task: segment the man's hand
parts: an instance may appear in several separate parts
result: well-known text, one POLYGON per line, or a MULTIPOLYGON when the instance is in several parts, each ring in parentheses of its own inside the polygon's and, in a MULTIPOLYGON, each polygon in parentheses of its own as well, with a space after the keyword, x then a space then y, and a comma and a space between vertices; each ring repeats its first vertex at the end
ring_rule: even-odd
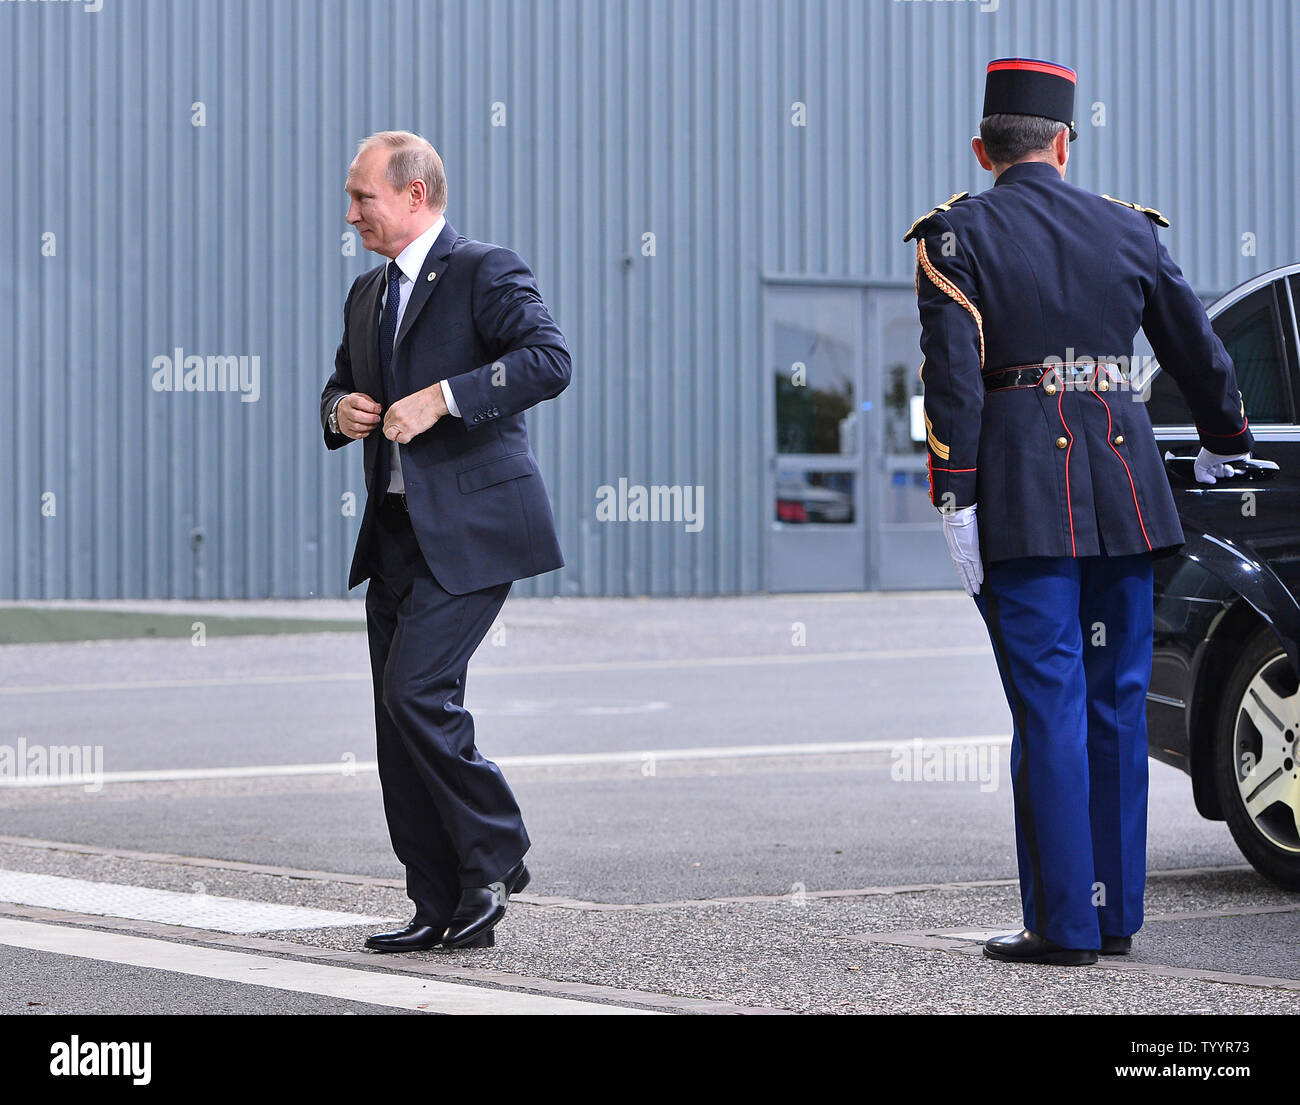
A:
POLYGON ((409 395, 390 406, 383 420, 383 433, 387 438, 400 444, 407 444, 415 437, 431 428, 440 418, 449 413, 440 384, 436 384, 409 395))
POLYGON ((1250 452, 1225 456, 1214 454, 1201 447, 1194 463, 1194 473, 1196 481, 1206 484, 1215 484, 1218 478, 1226 478, 1240 474, 1241 470, 1231 467, 1228 462, 1250 458, 1250 452))
POLYGON ((984 577, 976 518, 976 503, 966 507, 943 515, 944 534, 957 573, 968 595, 977 594, 984 577))
POLYGON ((366 438, 380 423, 381 404, 363 393, 349 393, 339 401, 335 410, 335 414, 340 431, 350 439, 357 440, 366 438))

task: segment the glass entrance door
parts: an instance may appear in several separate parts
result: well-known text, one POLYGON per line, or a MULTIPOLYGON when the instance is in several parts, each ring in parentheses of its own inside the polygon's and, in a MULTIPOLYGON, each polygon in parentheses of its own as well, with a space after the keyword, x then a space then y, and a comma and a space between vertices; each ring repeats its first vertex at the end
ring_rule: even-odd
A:
POLYGON ((929 501, 916 300, 911 288, 773 284, 766 286, 763 379, 768 467, 764 508, 767 514, 765 590, 812 591, 951 588, 957 586, 936 510, 929 501))
POLYGON ((771 591, 859 590, 867 585, 863 464, 865 443, 862 404, 863 306, 861 289, 806 286, 769 286, 765 291, 764 387, 766 392, 768 534, 765 587, 771 591))

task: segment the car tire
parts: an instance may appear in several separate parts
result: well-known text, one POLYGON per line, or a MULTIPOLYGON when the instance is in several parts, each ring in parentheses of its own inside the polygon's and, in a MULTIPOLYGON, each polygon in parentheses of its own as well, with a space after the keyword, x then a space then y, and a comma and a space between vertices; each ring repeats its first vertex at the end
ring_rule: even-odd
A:
POLYGON ((1246 859, 1266 878, 1287 890, 1300 890, 1300 772, 1300 694, 1296 674, 1276 636, 1266 627, 1248 640, 1225 685, 1214 735, 1213 769, 1219 800, 1232 836, 1246 859))

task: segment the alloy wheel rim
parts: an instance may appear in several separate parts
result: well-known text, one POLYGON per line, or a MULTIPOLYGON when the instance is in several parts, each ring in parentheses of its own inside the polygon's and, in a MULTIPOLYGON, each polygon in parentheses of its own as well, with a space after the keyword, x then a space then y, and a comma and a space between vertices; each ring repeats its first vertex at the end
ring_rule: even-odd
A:
POLYGON ((1274 847, 1300 855, 1300 686, 1285 654, 1266 661, 1248 684, 1238 707, 1234 736, 1235 773, 1241 802, 1256 829, 1274 847))

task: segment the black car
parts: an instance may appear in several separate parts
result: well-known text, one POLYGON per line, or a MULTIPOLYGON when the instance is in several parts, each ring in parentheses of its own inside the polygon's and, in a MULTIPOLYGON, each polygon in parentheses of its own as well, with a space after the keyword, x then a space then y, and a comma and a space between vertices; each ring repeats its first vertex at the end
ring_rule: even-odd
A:
POLYGON ((1300 500, 1300 428, 1297 424, 1300 377, 1297 318, 1300 313, 1300 264, 1265 273, 1220 298, 1207 310, 1234 363, 1256 448, 1241 474, 1207 485, 1196 483, 1191 467, 1199 446, 1189 411, 1172 380, 1157 370, 1149 382, 1148 410, 1161 446, 1187 541, 1178 554, 1156 561, 1154 656, 1147 711, 1150 756, 1190 774, 1197 810, 1206 818, 1225 821, 1244 855, 1264 876, 1288 889, 1300 889, 1300 500))

